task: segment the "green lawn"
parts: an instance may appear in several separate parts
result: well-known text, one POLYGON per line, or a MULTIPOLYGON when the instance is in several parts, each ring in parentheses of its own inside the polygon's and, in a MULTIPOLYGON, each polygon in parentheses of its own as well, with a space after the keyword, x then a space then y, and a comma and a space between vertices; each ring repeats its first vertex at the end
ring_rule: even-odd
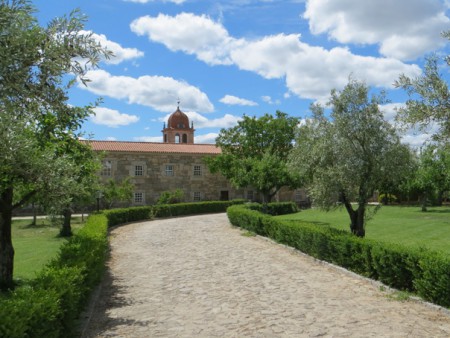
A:
MULTIPOLYGON (((376 214, 366 225, 366 237, 381 241, 400 243, 407 245, 427 247, 436 250, 440 250, 450 254, 450 207, 430 207, 428 212, 421 212, 420 207, 394 206, 383 206, 376 214)), ((298 220, 310 222, 326 226, 332 226, 341 229, 349 230, 349 218, 347 212, 343 208, 337 210, 326 212, 315 209, 310 209, 302 211, 296 214, 276 216, 281 219, 298 220)))
MULTIPOLYGON (((56 255, 60 246, 66 239, 58 237, 60 227, 51 225, 49 221, 45 219, 38 219, 35 226, 30 225, 32 220, 14 220, 12 226, 12 233, 13 245, 15 250, 14 269, 14 278, 23 279, 33 278, 40 269, 56 255)), ((72 219, 72 228, 74 232, 81 227, 81 219, 72 219)))

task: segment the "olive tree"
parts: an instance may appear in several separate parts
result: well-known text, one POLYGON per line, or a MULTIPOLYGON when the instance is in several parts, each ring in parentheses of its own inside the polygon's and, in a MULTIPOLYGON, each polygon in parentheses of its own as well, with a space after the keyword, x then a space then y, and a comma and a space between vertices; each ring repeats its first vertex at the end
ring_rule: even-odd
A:
POLYGON ((85 18, 75 11, 68 16, 56 19, 50 22, 47 27, 41 27, 33 15, 34 9, 28 0, 0 0, 0 7, 0 289, 4 290, 13 287, 13 267, 14 251, 11 239, 11 223, 13 210, 25 204, 39 193, 45 192, 50 196, 53 187, 58 186, 59 173, 65 164, 65 156, 73 151, 74 145, 78 143, 79 129, 82 123, 92 112, 93 105, 82 107, 78 107, 68 104, 68 89, 79 80, 87 84, 85 75, 89 67, 96 66, 100 59, 111 55, 98 44, 91 36, 83 31, 83 25, 85 18))
POLYGON ((325 115, 325 108, 318 104, 312 106, 313 117, 307 120, 298 130, 294 148, 290 156, 290 169, 306 179, 308 191, 314 205, 326 210, 343 205, 348 213, 350 220, 350 231, 358 237, 365 237, 365 222, 368 216, 367 205, 374 192, 389 181, 394 185, 407 169, 411 150, 400 143, 400 139, 396 131, 384 118, 379 106, 385 102, 383 95, 372 95, 369 99, 369 89, 364 83, 351 79, 342 91, 332 90, 329 105, 332 109, 328 119, 325 115))

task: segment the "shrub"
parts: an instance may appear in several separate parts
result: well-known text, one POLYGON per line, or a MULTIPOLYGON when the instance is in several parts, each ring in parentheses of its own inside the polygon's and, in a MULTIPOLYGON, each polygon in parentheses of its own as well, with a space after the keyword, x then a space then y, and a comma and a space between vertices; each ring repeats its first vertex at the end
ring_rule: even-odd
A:
POLYGON ((397 202, 397 198, 395 195, 391 194, 380 194, 378 197, 378 202, 384 204, 384 205, 393 203, 397 202))
POLYGON ((116 209, 108 210, 104 211, 104 213, 107 218, 109 227, 121 224, 137 221, 144 220, 148 220, 153 218, 153 208, 149 206, 145 206, 143 207, 136 207, 116 209))
POLYGON ((244 203, 244 200, 234 200, 230 201, 212 201, 200 202, 186 203, 168 204, 154 205, 153 210, 155 217, 169 217, 186 215, 201 214, 214 213, 225 212, 230 205, 236 205, 234 204, 244 203))
POLYGON ((176 189, 175 191, 166 191, 162 192, 156 204, 160 205, 163 204, 172 204, 181 203, 181 200, 182 202, 184 196, 184 192, 180 189, 176 189))
POLYGON ((293 247, 316 258, 339 265, 362 275, 379 280, 384 283, 397 289, 415 292, 425 299, 446 307, 450 307, 450 258, 446 255, 421 249, 409 248, 398 245, 383 243, 357 237, 345 231, 309 223, 294 221, 282 221, 261 212, 263 207, 254 203, 242 205, 232 206, 226 211, 231 224, 271 238, 276 241, 293 247))
POLYGON ((29 284, 18 288, 14 291, 0 297, 0 337, 66 337, 75 336, 75 321, 87 300, 92 289, 100 280, 103 275, 108 245, 107 238, 107 218, 102 214, 96 214, 89 217, 84 227, 74 236, 61 246, 58 256, 47 265, 29 284))

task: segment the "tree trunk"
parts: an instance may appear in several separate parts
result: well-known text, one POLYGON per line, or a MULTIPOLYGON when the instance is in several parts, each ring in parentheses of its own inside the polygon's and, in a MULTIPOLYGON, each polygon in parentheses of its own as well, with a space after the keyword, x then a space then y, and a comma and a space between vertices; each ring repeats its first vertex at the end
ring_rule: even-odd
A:
POLYGON ((64 219, 63 220, 63 224, 60 232, 60 236, 64 237, 68 237, 72 236, 71 225, 71 220, 72 212, 71 208, 66 208, 65 210, 64 208, 63 215, 64 219))
POLYGON ((33 217, 32 224, 34 226, 36 226, 37 222, 37 212, 36 207, 34 201, 32 204, 33 217))
POLYGON ((421 211, 423 212, 427 212, 427 193, 424 193, 422 197, 421 206, 421 211))
POLYGON ((438 206, 442 206, 443 202, 443 199, 444 191, 438 190, 437 197, 436 205, 438 206))
POLYGON ((351 221, 350 226, 351 233, 359 237, 364 237, 365 235, 364 223, 365 209, 365 204, 359 204, 358 209, 354 210, 350 202, 346 197, 344 193, 342 193, 341 198, 348 213, 351 221))
POLYGON ((13 288, 13 274, 14 252, 12 241, 11 227, 12 223, 13 195, 13 188, 8 188, 0 195, 0 290, 3 291, 13 288))

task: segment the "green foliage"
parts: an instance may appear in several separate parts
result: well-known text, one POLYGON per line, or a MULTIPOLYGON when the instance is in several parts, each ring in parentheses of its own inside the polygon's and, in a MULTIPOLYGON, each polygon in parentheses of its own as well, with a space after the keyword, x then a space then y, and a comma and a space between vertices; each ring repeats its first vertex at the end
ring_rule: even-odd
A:
POLYGON ((265 201, 269 203, 271 199, 281 187, 286 186, 296 188, 302 183, 296 174, 287 170, 286 164, 288 155, 293 146, 293 141, 298 120, 284 113, 277 111, 276 117, 267 114, 260 118, 244 116, 237 126, 227 129, 222 129, 216 141, 216 145, 223 151, 220 155, 206 159, 210 172, 219 172, 227 178, 235 187, 242 188, 250 186, 263 193, 265 201))
POLYGON ((336 264, 368 277, 377 279, 390 286, 403 290, 415 292, 425 299, 443 306, 450 306, 450 258, 442 254, 428 251, 424 249, 409 248, 396 244, 388 244, 352 236, 349 232, 325 226, 299 221, 284 221, 252 209, 253 205, 238 205, 228 208, 227 214, 231 224, 261 235, 270 237, 276 241, 293 247, 316 258, 336 264))
POLYGON ((172 204, 181 203, 184 197, 184 193, 181 189, 177 189, 174 191, 163 191, 158 199, 156 204, 160 205, 163 204, 172 204))
POLYGON ((397 198, 395 195, 386 193, 387 194, 383 193, 378 196, 378 202, 384 204, 391 204, 397 202, 397 198))
POLYGON ((295 213, 299 211, 297 206, 295 202, 275 202, 271 203, 264 204, 254 203, 250 203, 246 206, 252 210, 256 210, 274 216, 279 215, 283 215, 295 213))
POLYGON ((158 204, 153 206, 153 211, 155 216, 160 218, 164 217, 168 217, 188 215, 199 214, 216 213, 225 212, 230 205, 241 204, 245 202, 245 200, 233 200, 231 201, 211 201, 188 203, 166 204, 158 204))
POLYGON ((306 180, 309 195, 314 205, 326 210, 334 208, 340 204, 344 205, 350 217, 351 231, 358 236, 364 236, 365 232, 364 224, 367 217, 365 212, 368 201, 376 190, 382 190, 387 186, 398 186, 402 181, 402 177, 410 168, 410 151, 408 147, 400 143, 400 139, 395 129, 387 122, 379 108, 386 101, 384 95, 369 97, 369 88, 364 83, 351 79, 341 93, 333 90, 329 104, 332 110, 329 119, 325 117, 324 107, 317 105, 311 106, 314 116, 299 128, 294 148, 290 156, 290 168, 306 180), (356 207, 349 201, 356 202, 356 207))
POLYGON ((116 203, 124 202, 129 203, 132 199, 134 187, 130 177, 126 177, 123 181, 119 182, 113 179, 109 179, 109 180, 101 184, 99 188, 101 192, 103 201, 108 209, 112 208, 116 203))
POLYGON ((75 336, 76 325, 75 321, 86 302, 90 292, 100 280, 103 275, 108 246, 107 237, 107 219, 103 214, 90 216, 82 229, 62 246, 58 257, 49 263, 30 284, 18 288, 14 291, 0 296, 0 337, 66 337, 75 336))
POLYGON ((121 224, 125 224, 131 222, 143 220, 149 220, 153 218, 153 214, 154 212, 152 207, 148 206, 142 207, 137 207, 117 209, 108 210, 104 211, 104 213, 108 220, 108 225, 109 227, 121 224))
MULTIPOLYGON (((410 78, 403 74, 399 78, 395 83, 395 86, 403 89, 408 93, 409 98, 406 102, 406 107, 399 109, 398 115, 398 119, 409 126, 413 125, 417 125, 423 130, 427 130, 430 123, 435 122, 440 128, 433 136, 435 140, 442 140, 446 141, 450 135, 450 122, 448 118, 448 113, 450 109, 450 92, 447 84, 440 71, 440 59, 435 55, 428 57, 422 74, 415 78, 410 78)), ((447 63, 450 59, 447 56, 447 63)))

